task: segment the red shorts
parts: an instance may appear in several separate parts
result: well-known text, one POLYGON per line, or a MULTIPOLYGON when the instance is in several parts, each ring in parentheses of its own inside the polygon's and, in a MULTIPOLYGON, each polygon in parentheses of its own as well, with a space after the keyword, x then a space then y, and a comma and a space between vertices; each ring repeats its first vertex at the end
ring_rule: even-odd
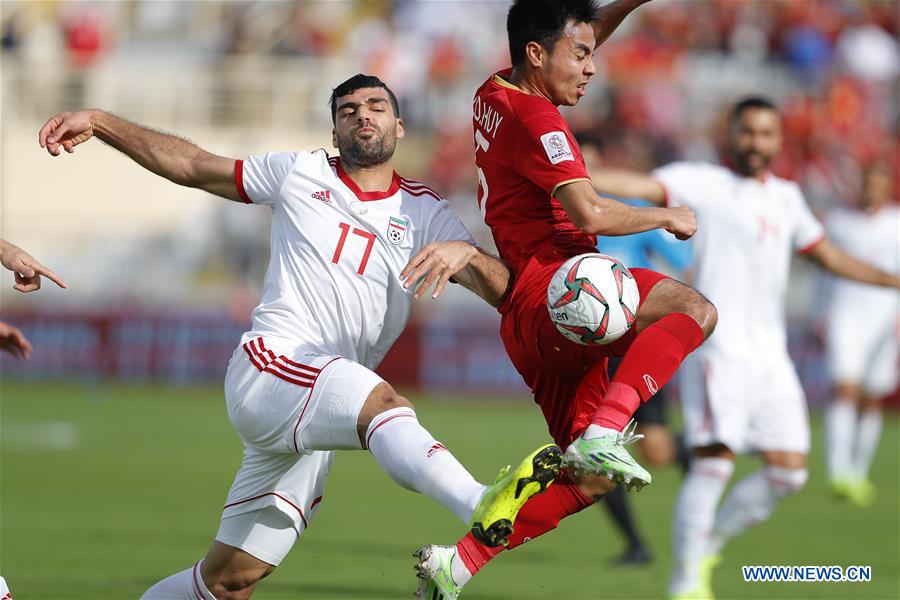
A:
MULTIPOLYGON (((636 335, 635 328, 630 329, 624 336, 612 344, 597 346, 584 346, 571 341, 560 334, 550 319, 546 305, 546 292, 550 279, 566 258, 553 257, 549 259, 534 258, 518 277, 518 281, 508 300, 501 309, 502 316, 500 333, 510 359, 533 393, 535 401, 541 408, 552 436, 558 445, 565 448, 588 426, 608 385, 607 363, 610 356, 622 356, 636 335)), ((639 288, 641 305, 654 285, 668 276, 648 269, 630 269, 639 288)))

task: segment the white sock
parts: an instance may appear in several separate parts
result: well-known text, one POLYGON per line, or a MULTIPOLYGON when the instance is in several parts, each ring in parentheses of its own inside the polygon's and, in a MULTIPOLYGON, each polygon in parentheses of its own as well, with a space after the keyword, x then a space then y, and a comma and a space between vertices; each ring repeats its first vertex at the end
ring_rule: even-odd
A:
POLYGON ((486 488, 475 480, 447 449, 419 424, 414 410, 403 407, 389 410, 374 417, 367 430, 366 443, 369 450, 384 471, 396 482, 405 488, 425 494, 450 510, 466 523, 470 520, 476 507, 486 488))
POLYGON ((834 479, 846 476, 851 471, 851 459, 854 442, 854 436, 857 426, 857 407, 851 402, 837 397, 829 406, 826 412, 826 424, 828 467, 830 479, 834 479))
POLYGON ((141 600, 195 600, 199 598, 205 600, 216 600, 213 594, 209 592, 200 574, 202 560, 190 568, 170 576, 155 584, 141 596, 141 600))
POLYGON ((852 461, 851 470, 854 476, 859 479, 866 479, 878 445, 881 437, 883 416, 880 407, 862 411, 859 419, 856 440, 856 446, 852 461))
POLYGON ((710 553, 708 549, 708 539, 713 527, 717 505, 730 479, 734 469, 733 461, 723 458, 710 457, 692 459, 688 472, 679 491, 674 510, 672 539, 674 559, 669 591, 671 595, 685 594, 694 591, 699 584, 698 571, 700 560, 710 553))
POLYGON ((451 576, 456 584, 461 587, 465 585, 472 578, 472 574, 471 574, 457 551, 452 557, 450 566, 451 570, 451 576))
POLYGON ((808 479, 808 471, 804 469, 790 469, 771 465, 767 465, 748 476, 734 486, 718 511, 710 541, 710 551, 717 554, 727 541, 745 530, 768 519, 776 505, 785 497, 802 489, 808 479))
POLYGON ((622 432, 615 429, 609 428, 594 424, 591 424, 586 428, 581 437, 586 440, 609 435, 617 435, 622 432))

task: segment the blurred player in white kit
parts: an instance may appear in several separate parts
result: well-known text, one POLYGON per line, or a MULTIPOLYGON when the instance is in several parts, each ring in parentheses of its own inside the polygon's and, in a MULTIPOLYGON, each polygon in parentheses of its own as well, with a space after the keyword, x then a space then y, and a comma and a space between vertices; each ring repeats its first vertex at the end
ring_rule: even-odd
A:
POLYGON ((674 598, 712 598, 711 573, 726 542, 749 527, 767 520, 780 500, 803 487, 808 477, 806 465, 810 436, 805 396, 787 350, 785 302, 792 253, 806 255, 833 274, 868 284, 900 287, 900 278, 848 255, 831 242, 808 207, 797 184, 773 175, 767 167, 782 145, 780 116, 774 104, 763 98, 749 98, 733 106, 730 116, 728 166, 697 162, 677 162, 659 168, 650 176, 603 168, 591 174, 597 191, 669 205, 686 205, 697 212, 698 231, 694 238, 694 286, 714 303, 720 314, 715 334, 681 366, 681 380, 686 442, 694 456, 678 496, 673 517, 673 571, 668 592, 674 598), (733 473, 736 453, 756 452, 764 465, 735 485, 720 507, 720 500, 733 473))
POLYGON ((156 132, 100 111, 65 112, 50 119, 40 131, 40 141, 54 157, 95 136, 126 154, 145 168, 176 183, 205 190, 232 200, 269 206, 272 211, 271 256, 260 305, 253 312, 251 330, 244 334, 226 372, 225 389, 228 415, 245 445, 243 461, 229 492, 215 541, 203 561, 154 585, 143 598, 248 599, 259 580, 274 571, 318 511, 335 450, 368 449, 383 470, 401 486, 430 496, 471 526, 473 535, 492 547, 504 543, 519 507, 551 482, 563 458, 557 446, 544 446, 488 487, 477 482, 441 443, 418 423, 413 405, 373 372, 406 325, 414 299, 434 285, 434 298, 451 278, 498 306, 508 287, 510 273, 500 261, 479 251, 447 202, 423 184, 398 176, 391 163, 397 141, 405 135, 395 96, 380 79, 358 74, 335 88, 332 95, 333 141, 341 156, 330 158, 325 151, 259 154, 240 161, 213 155, 178 137, 156 132))
MULTIPOLYGON (((895 291, 871 287, 844 280, 835 280, 831 289, 826 319, 825 336, 829 369, 834 385, 834 397, 826 416, 828 467, 831 486, 835 494, 861 506, 867 506, 874 501, 875 488, 868 478, 868 473, 880 439, 882 426, 881 398, 896 389, 898 377, 898 348, 900 297, 895 291)), ((826 218, 826 228, 830 237, 848 253, 892 273, 900 273, 900 210, 895 202, 891 202, 891 177, 885 165, 876 162, 864 170, 859 207, 835 209, 826 218)))

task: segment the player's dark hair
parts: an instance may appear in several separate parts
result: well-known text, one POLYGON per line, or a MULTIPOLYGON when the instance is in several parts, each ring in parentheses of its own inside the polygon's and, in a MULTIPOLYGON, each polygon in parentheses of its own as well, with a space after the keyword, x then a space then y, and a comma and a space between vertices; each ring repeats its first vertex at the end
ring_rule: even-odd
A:
POLYGON ((748 97, 734 104, 730 112, 729 122, 734 123, 742 116, 745 111, 752 109, 772 110, 778 112, 777 106, 771 101, 765 98, 753 96, 755 97, 748 97))
POLYGON ((398 119, 400 115, 399 103, 393 91, 379 78, 375 76, 362 74, 357 74, 343 82, 333 89, 332 93, 329 100, 330 104, 333 124, 336 122, 337 100, 338 98, 352 93, 359 89, 366 88, 381 88, 387 91, 395 115, 398 119))
POLYGON ((576 24, 592 22, 596 17, 598 8, 596 0, 515 0, 510 8, 507 18, 507 29, 511 62, 514 67, 520 66, 525 60, 525 47, 530 42, 536 42, 549 51, 562 36, 568 21, 573 20, 576 24))

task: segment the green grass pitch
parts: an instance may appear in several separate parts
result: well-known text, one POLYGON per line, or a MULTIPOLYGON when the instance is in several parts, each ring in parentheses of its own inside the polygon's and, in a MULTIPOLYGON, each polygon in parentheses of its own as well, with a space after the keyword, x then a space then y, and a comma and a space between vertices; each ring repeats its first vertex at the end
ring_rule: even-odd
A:
MULTIPOLYGON (((240 457, 240 443, 227 420, 220 388, 178 388, 112 385, 84 386, 3 382, 1 389, 2 447, 0 469, 0 569, 17 599, 134 598, 159 578, 185 568, 203 556, 217 528, 219 512, 240 457)), ((900 424, 894 413, 886 419, 884 436, 872 475, 880 494, 873 508, 864 510, 838 503, 828 496, 823 470, 823 436, 816 421, 810 483, 802 493, 785 501, 770 521, 729 545, 713 582, 719 598, 898 598, 900 594, 900 496, 898 492, 900 424), (741 565, 872 565, 871 583, 743 583, 739 569, 741 565)), ((281 567, 258 587, 256 598, 410 598, 415 588, 410 552, 424 543, 453 543, 465 528, 453 516, 424 497, 402 489, 390 481, 366 452, 339 453, 319 514, 281 567)), ((495 560, 465 589, 465 599, 664 598, 669 564, 669 521, 680 474, 674 468, 654 472, 654 485, 632 498, 641 526, 651 543, 657 561, 646 569, 613 568, 607 564, 623 547, 604 512, 593 507, 563 522, 559 529, 495 560)), ((492 402, 489 397, 448 402, 412 396, 423 423, 483 481, 493 478, 499 465, 515 461, 547 438, 539 410, 529 402, 492 402)), ((749 458, 740 463, 738 476, 755 466, 749 458)))

